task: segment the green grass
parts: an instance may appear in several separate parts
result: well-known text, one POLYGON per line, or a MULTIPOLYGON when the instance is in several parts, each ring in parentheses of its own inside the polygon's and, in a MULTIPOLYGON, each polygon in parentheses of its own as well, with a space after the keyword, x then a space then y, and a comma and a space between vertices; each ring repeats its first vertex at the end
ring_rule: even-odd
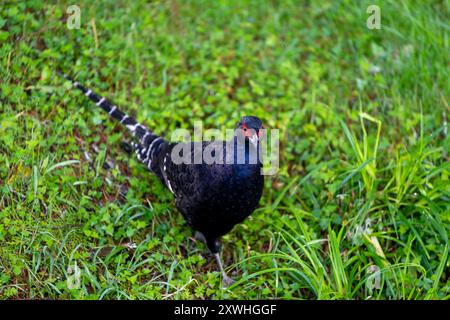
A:
POLYGON ((2 2, 0 23, 0 298, 135 299, 245 299, 268 298, 297 299, 450 299, 449 231, 450 227, 449 140, 448 136, 449 96, 448 67, 449 1, 190 1, 172 0, 159 2, 125 1, 78 2, 81 8, 81 29, 71 31, 65 26, 67 3, 47 4, 41 1, 2 2), (259 209, 223 239, 225 263, 237 283, 224 290, 219 271, 203 244, 195 241, 173 204, 170 194, 134 159, 121 150, 120 142, 131 137, 57 75, 62 69, 108 97, 157 132, 168 136, 176 128, 191 129, 195 120, 202 120, 206 128, 232 127, 242 114, 259 116, 268 127, 281 129, 280 170, 267 180, 259 209), (366 29, 367 5, 380 5, 382 30, 366 29), (103 169, 105 163, 115 162, 111 170, 103 169), (87 150, 93 159, 87 161, 84 154, 87 150))

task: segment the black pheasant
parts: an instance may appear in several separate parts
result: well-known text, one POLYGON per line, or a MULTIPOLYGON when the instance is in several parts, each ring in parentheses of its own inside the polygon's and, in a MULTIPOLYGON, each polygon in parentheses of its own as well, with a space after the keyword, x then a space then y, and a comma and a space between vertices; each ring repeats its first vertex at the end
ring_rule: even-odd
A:
POLYGON ((263 130, 262 122, 255 116, 243 116, 237 126, 233 138, 229 141, 193 142, 172 143, 157 135, 120 110, 105 98, 97 95, 69 77, 63 76, 98 106, 122 124, 132 133, 136 141, 132 143, 138 158, 173 194, 176 206, 183 216, 188 224, 196 233, 196 237, 202 239, 216 259, 223 277, 224 283, 228 285, 233 281, 225 273, 219 253, 221 248, 220 237, 227 233, 237 224, 241 222, 253 212, 261 198, 263 187, 262 163, 259 154, 260 147, 259 138, 263 130))

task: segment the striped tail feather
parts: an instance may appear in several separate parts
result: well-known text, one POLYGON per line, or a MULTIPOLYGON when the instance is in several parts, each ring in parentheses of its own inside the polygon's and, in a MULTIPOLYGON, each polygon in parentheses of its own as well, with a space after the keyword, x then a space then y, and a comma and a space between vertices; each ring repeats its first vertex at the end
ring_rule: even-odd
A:
POLYGON ((143 162, 147 166, 149 170, 154 171, 159 169, 152 165, 152 160, 159 151, 163 143, 165 142, 163 138, 157 135, 138 122, 132 117, 123 112, 109 100, 104 97, 98 95, 91 90, 83 86, 69 76, 65 74, 62 76, 67 80, 71 82, 73 86, 79 90, 88 98, 112 117, 117 120, 127 128, 131 132, 134 137, 138 139, 139 143, 132 143, 137 155, 139 161, 143 162))

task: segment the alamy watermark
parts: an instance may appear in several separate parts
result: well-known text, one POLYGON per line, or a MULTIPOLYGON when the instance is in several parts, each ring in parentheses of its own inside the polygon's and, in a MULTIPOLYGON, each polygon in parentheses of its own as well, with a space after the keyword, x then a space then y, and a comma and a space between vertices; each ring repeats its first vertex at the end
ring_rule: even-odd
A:
MULTIPOLYGON (((381 29, 381 8, 377 5, 369 5, 366 10, 366 13, 370 15, 367 19, 366 24, 367 28, 371 30, 377 29, 381 29)), ((67 7, 66 12, 68 16, 66 23, 68 29, 72 30, 73 29, 80 29, 81 25, 81 8, 77 5, 71 5, 67 7)))
POLYGON ((67 268, 67 275, 66 284, 68 289, 79 289, 81 284, 81 271, 76 262, 75 262, 73 266, 74 267, 70 266, 67 268))
POLYGON ((249 134, 244 134, 241 128, 233 129, 226 129, 224 134, 220 129, 210 129, 204 130, 202 121, 196 121, 194 124, 193 136, 187 129, 177 129, 173 131, 169 141, 178 142, 173 148, 171 154, 171 160, 175 165, 184 164, 206 164, 210 165, 215 164, 221 165, 234 164, 262 164, 261 175, 274 175, 278 171, 279 165, 279 141, 280 135, 278 129, 269 129, 262 128, 257 131, 249 130, 249 134), (209 142, 205 147, 201 142, 207 141, 209 142))
POLYGON ((379 6, 377 5, 370 5, 369 7, 368 5, 366 12, 369 16, 367 19, 366 24, 367 28, 371 30, 377 29, 381 29, 381 10, 379 6))
POLYGON ((66 21, 67 28, 71 30, 74 29, 80 29, 81 25, 81 11, 79 6, 75 5, 70 5, 72 6, 67 7, 66 13, 68 14, 67 23, 66 21))

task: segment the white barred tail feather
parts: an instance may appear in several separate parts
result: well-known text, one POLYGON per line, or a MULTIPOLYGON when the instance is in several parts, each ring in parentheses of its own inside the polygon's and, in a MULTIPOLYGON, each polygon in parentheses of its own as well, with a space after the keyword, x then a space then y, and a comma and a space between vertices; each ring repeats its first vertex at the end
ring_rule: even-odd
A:
MULTIPOLYGON (((90 89, 88 89, 83 86, 66 74, 62 76, 73 84, 73 86, 79 90, 99 107, 109 114, 113 118, 117 120, 127 128, 132 133, 134 137, 138 139, 139 143, 131 143, 136 152, 139 161, 143 162, 148 168, 148 169, 153 171, 157 168, 151 166, 152 161, 159 152, 162 146, 165 142, 163 138, 160 137, 139 123, 132 117, 123 112, 109 100, 107 98, 99 96, 90 89)), ((160 172, 154 172, 158 174, 160 172)))

